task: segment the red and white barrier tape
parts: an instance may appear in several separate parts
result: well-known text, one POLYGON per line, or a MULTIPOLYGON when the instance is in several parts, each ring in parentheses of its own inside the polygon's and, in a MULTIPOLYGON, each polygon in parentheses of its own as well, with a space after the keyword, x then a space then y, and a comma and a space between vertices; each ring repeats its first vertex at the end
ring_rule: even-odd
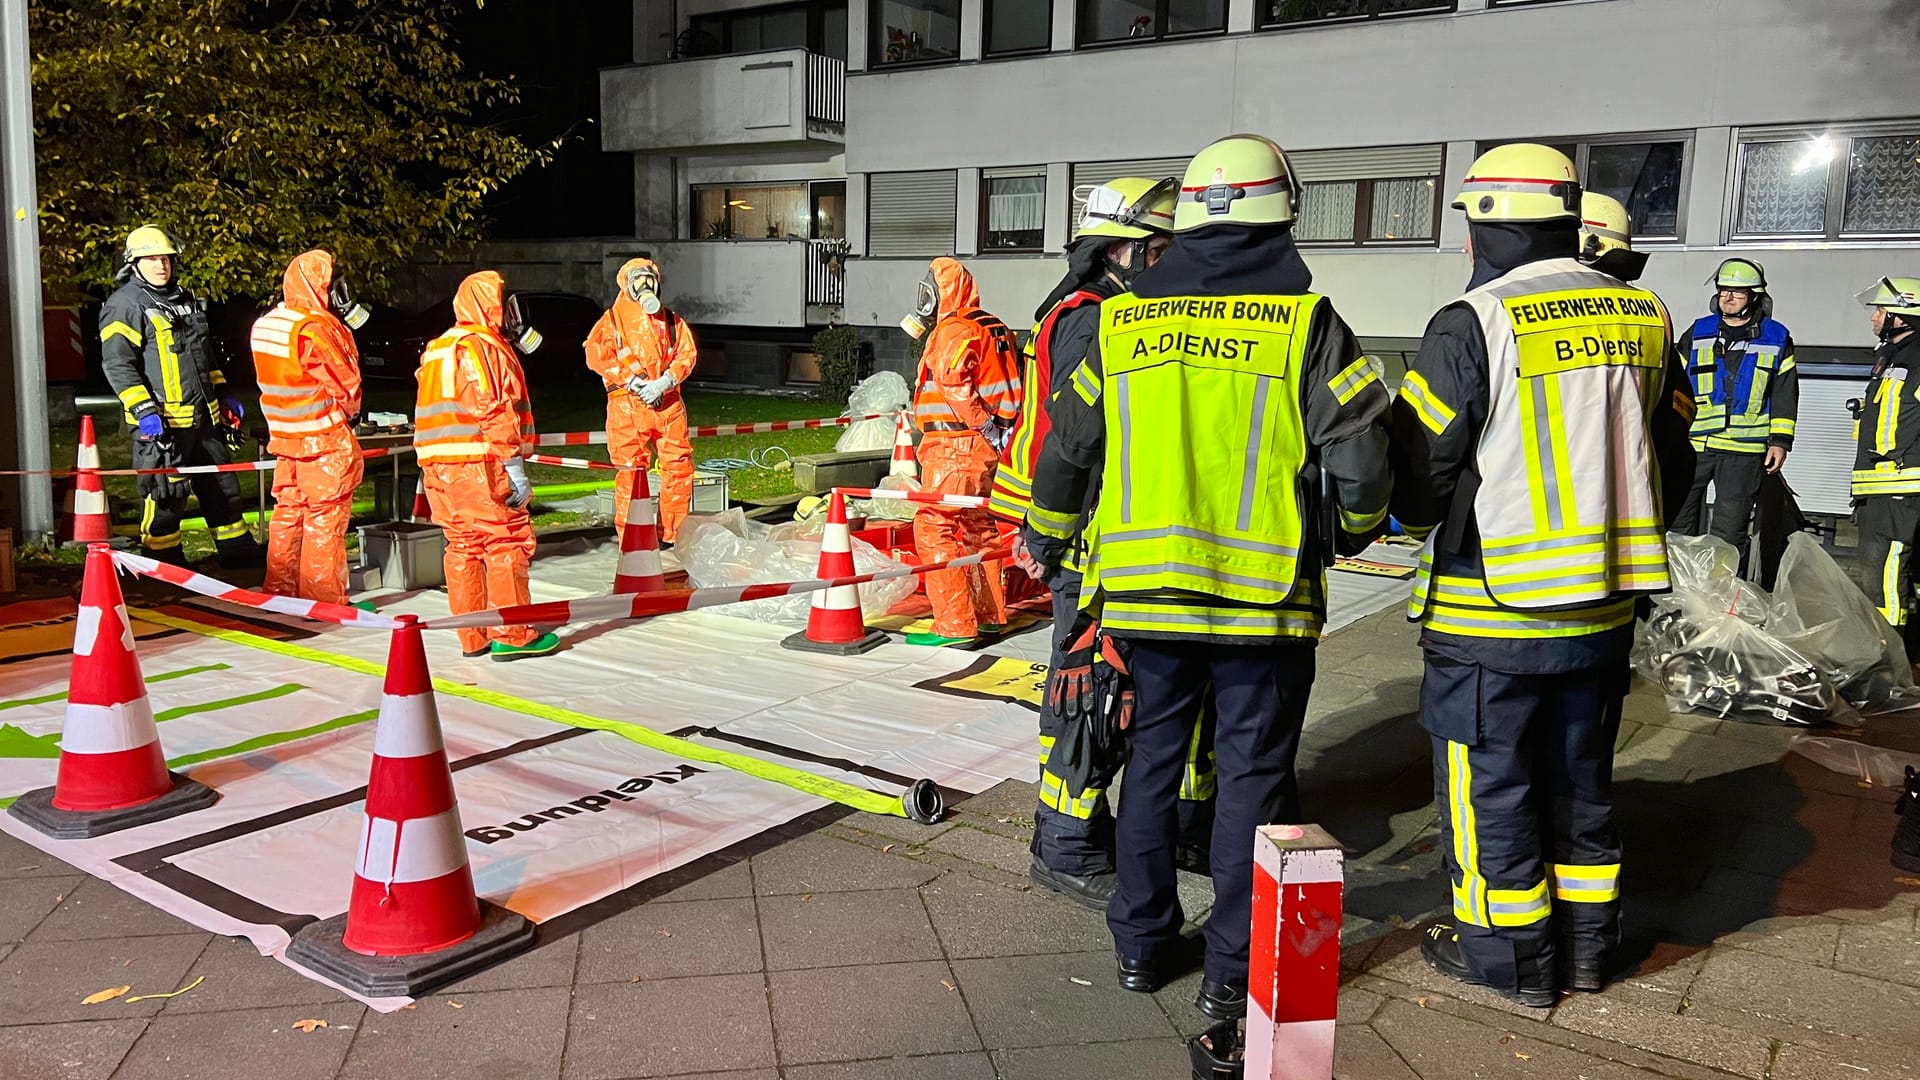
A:
POLYGON ((524 459, 530 463, 571 468, 607 471, 627 471, 636 467, 616 465, 608 462, 552 455, 528 454, 524 459))
MULTIPOLYGON (((0 475, 45 475, 57 478, 72 477, 83 471, 99 476, 192 475, 272 471, 277 459, 269 457, 261 460, 245 462, 235 462, 222 465, 198 465, 148 469, 38 470, 0 470, 0 475)), ((368 449, 361 451, 362 458, 368 460, 398 454, 413 453, 411 445, 397 447, 368 449)))
POLYGON ((116 565, 133 573, 165 581, 202 595, 244 606, 338 625, 387 630, 397 629, 402 623, 395 618, 353 607, 267 594, 239 588, 191 570, 132 553, 116 551, 111 554, 116 565))
MULTIPOLYGON (((862 421, 893 418, 897 413, 885 413, 856 416, 719 425, 689 428, 689 437, 709 437, 780 432, 846 426, 862 421)), ((609 439, 605 431, 585 432, 542 434, 536 437, 535 444, 541 446, 605 445, 609 439)))
MULTIPOLYGON (((533 603, 426 620, 420 625, 428 630, 524 625, 555 626, 581 622, 632 620, 750 601, 801 594, 977 565, 1010 557, 1006 548, 996 548, 944 562, 839 578, 740 586, 663 590, 633 594, 613 594, 567 601, 533 603)), ((126 552, 113 552, 114 563, 134 573, 168 582, 200 594, 244 606, 350 627, 390 630, 400 627, 400 619, 347 606, 270 595, 239 588, 187 569, 126 552)))
POLYGON ((899 490, 862 488, 835 488, 845 498, 854 499, 892 500, 957 508, 986 508, 989 503, 988 497, 899 490))

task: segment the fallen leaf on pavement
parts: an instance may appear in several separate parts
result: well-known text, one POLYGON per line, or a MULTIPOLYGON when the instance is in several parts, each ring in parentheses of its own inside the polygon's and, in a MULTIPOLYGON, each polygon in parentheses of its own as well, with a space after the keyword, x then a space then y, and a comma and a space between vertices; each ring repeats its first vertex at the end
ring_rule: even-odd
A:
POLYGON ((448 1004, 451 1008, 458 1009, 463 1009, 464 1005, 456 1001, 449 1000, 448 1004))
POLYGON ((957 986, 951 981, 943 979, 941 983, 948 991, 957 991, 957 986))
POLYGON ((1515 1051, 1515 1057, 1521 1060, 1531 1060, 1531 1055, 1523 1052, 1515 1051))
POLYGON ((1076 977, 1070 977, 1070 981, 1076 985, 1085 986, 1090 986, 1093 984, 1088 980, 1083 979, 1076 977))
POLYGON ((629 984, 636 984, 642 981, 640 976, 635 976, 629 979, 629 984))
POLYGON ((1920 877, 1895 876, 1894 883, 1907 887, 1913 887, 1920 888, 1920 877))
POLYGON ((1499 1045, 1507 1045, 1512 1041, 1513 1037, 1511 1034, 1504 1034, 1499 1040, 1499 1045))
POLYGON ((409 1003, 409 1004, 402 1006, 402 1010, 413 1010, 417 1009, 417 1003, 409 1003))
POLYGON ((1427 1005, 1429 998, 1423 996, 1416 999, 1416 1002, 1419 1007, 1425 1009, 1427 1005))
POLYGON ((327 1021, 323 1019, 302 1019, 294 1022, 291 1026, 309 1034, 317 1028, 325 1028, 329 1026, 327 1021))
POLYGON ((811 900, 813 894, 809 893, 801 896, 801 902, 807 902, 811 900))
POLYGON ((131 991, 131 985, 123 985, 99 991, 82 999, 82 1005, 92 1005, 102 1003, 119 997, 131 991))
POLYGON ((882 852, 885 853, 889 853, 895 848, 896 844, 889 843, 883 847, 882 852))
POLYGON ((664 938, 670 938, 674 935, 670 931, 663 929, 657 932, 664 938))
POLYGON ((201 975, 187 985, 173 992, 138 995, 126 998, 127 1004, 143 1000, 173 998, 191 991, 205 981, 205 976, 201 975))

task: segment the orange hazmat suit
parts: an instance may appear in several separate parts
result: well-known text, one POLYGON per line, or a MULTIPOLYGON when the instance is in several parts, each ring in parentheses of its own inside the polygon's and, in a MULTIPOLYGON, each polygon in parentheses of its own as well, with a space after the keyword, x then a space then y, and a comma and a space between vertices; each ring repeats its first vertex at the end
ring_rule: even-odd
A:
POLYGON ((271 485, 276 505, 269 528, 265 592, 338 604, 348 603, 346 539, 353 492, 363 478, 363 460, 349 422, 361 411, 362 384, 355 339, 328 302, 335 271, 332 255, 315 249, 295 257, 283 276, 283 301, 254 323, 250 336, 263 416, 270 432, 268 451, 277 457, 271 485))
MULTIPOLYGON (((508 506, 512 491, 506 463, 531 451, 535 429, 522 366, 502 333, 505 292, 503 278, 495 271, 482 271, 465 278, 454 298, 455 327, 427 345, 419 371, 414 441, 433 522, 445 531, 447 542, 444 564, 450 610, 458 614, 529 602, 528 567, 536 543, 527 509, 508 506)), ((463 653, 475 655, 489 648, 489 640, 515 646, 525 646, 537 636, 530 626, 458 630, 463 653)))
MULTIPOLYGON (((659 494, 658 531, 663 542, 673 543, 690 508, 694 470, 687 411, 679 388, 697 364, 697 348, 689 326, 665 307, 650 315, 625 289, 635 271, 651 271, 658 282, 658 267, 650 259, 630 259, 617 274, 616 300, 596 323, 584 345, 587 364, 607 385, 607 420, 609 458, 613 463, 648 468, 658 452, 662 477, 659 494), (650 406, 632 387, 668 376, 673 384, 650 406)), ((631 490, 624 482, 615 486, 615 525, 624 531, 631 490)))
MULTIPOLYGON (((1006 394, 1002 360, 994 335, 984 323, 975 279, 956 259, 942 257, 929 267, 938 295, 937 321, 926 336, 916 382, 914 422, 923 435, 918 449, 922 491, 975 496, 988 495, 999 454, 980 432, 996 421, 998 399, 1006 394)), ((927 574, 926 585, 934 616, 932 633, 942 638, 976 638, 980 625, 1006 623, 1000 563, 927 574)), ((921 508, 913 522, 916 547, 923 562, 945 561, 983 550, 994 542, 998 532, 991 515, 983 509, 921 508)), ((1016 403, 1020 393, 1016 380, 1010 395, 1016 403)))

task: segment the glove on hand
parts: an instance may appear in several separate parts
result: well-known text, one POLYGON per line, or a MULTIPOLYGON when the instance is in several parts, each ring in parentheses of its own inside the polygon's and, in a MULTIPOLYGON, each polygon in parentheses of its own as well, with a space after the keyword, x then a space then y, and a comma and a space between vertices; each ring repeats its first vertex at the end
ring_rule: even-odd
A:
POLYGON ((518 456, 506 461, 504 465, 512 490, 505 504, 512 509, 520 509, 526 507, 531 500, 533 492, 531 483, 526 474, 525 462, 518 456))
POLYGON ((667 392, 674 388, 675 382, 671 375, 664 375, 643 384, 637 392, 645 404, 651 407, 657 406, 667 392))
POLYGON ((147 413, 137 418, 136 427, 139 436, 148 439, 159 438, 164 432, 164 426, 160 413, 156 411, 147 413))

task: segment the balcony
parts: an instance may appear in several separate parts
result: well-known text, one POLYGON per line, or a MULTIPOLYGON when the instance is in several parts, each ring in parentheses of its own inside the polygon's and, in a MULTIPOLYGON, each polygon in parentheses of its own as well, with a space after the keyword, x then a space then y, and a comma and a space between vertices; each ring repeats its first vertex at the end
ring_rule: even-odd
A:
POLYGON ((799 49, 778 50, 603 69, 601 75, 603 150, 648 153, 690 153, 742 148, 785 149, 807 147, 837 148, 845 146, 845 61, 799 49))
POLYGON ((766 328, 796 329, 826 324, 831 309, 839 306, 845 297, 842 270, 845 241, 786 240, 673 240, 642 242, 641 247, 660 264, 672 306, 680 316, 696 324, 766 328))

